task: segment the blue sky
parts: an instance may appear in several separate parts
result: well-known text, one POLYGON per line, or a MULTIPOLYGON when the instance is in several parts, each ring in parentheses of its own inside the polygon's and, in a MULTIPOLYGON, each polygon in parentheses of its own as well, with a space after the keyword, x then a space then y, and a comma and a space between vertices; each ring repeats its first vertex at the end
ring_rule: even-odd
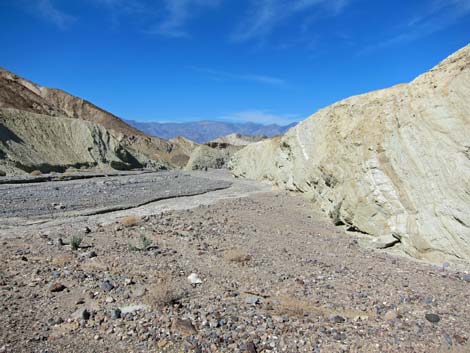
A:
POLYGON ((470 0, 184 0, 1 0, 0 5, 1 46, 0 65, 22 76, 45 86, 61 88, 75 95, 85 98, 125 119, 165 121, 213 120, 250 121, 281 124, 303 119, 317 110, 342 98, 412 80, 470 41, 470 0))

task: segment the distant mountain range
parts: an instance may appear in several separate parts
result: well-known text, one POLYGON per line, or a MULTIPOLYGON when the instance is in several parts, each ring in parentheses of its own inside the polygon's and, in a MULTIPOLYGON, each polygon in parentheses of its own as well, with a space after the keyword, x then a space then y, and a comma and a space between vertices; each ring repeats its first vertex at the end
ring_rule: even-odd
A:
POLYGON ((178 136, 182 136, 193 141, 200 143, 207 142, 232 133, 237 133, 245 135, 265 135, 269 137, 285 133, 289 129, 298 123, 293 123, 285 126, 281 126, 276 124, 265 125, 254 123, 234 123, 215 121, 202 121, 179 123, 140 122, 127 119, 127 123, 151 136, 155 136, 166 139, 171 139, 178 136))

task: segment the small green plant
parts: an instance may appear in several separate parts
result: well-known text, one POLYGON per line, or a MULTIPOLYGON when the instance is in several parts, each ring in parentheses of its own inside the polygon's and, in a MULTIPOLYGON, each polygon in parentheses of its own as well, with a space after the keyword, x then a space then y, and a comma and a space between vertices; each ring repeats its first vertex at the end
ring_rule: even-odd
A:
POLYGON ((137 246, 130 244, 129 245, 129 250, 134 251, 144 251, 148 249, 152 244, 151 242, 146 236, 142 235, 140 237, 140 244, 137 246))
POLYGON ((82 238, 78 236, 72 236, 72 237, 70 241, 70 245, 72 250, 75 251, 79 249, 82 241, 82 238))

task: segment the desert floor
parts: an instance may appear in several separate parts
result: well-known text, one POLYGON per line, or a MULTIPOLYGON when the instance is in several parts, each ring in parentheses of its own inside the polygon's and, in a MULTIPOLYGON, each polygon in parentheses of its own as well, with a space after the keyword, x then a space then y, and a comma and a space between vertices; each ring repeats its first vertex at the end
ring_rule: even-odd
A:
POLYGON ((231 178, 226 172, 212 171, 207 173, 179 172, 149 173, 38 183, 0 185, 0 257, 0 352, 424 352, 470 352, 470 276, 461 269, 426 264, 382 250, 371 250, 360 245, 362 238, 334 226, 302 196, 274 190, 268 185, 231 178))

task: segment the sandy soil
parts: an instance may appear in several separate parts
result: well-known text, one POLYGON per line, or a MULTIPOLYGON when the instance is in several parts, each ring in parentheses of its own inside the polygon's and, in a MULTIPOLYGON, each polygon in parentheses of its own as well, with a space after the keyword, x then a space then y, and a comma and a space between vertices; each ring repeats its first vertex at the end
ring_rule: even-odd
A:
MULTIPOLYGON (((0 352, 358 352, 468 352, 470 334, 470 276, 446 265, 438 267, 420 263, 382 251, 365 249, 359 245, 356 237, 335 227, 300 196, 268 190, 267 186, 247 181, 234 181, 230 188, 192 197, 162 201, 131 210, 87 217, 57 219, 35 225, 20 226, 1 230, 0 265, 0 352), (188 278, 191 274, 202 282, 191 284, 188 278)), ((210 175, 224 181, 225 174, 210 175)))

